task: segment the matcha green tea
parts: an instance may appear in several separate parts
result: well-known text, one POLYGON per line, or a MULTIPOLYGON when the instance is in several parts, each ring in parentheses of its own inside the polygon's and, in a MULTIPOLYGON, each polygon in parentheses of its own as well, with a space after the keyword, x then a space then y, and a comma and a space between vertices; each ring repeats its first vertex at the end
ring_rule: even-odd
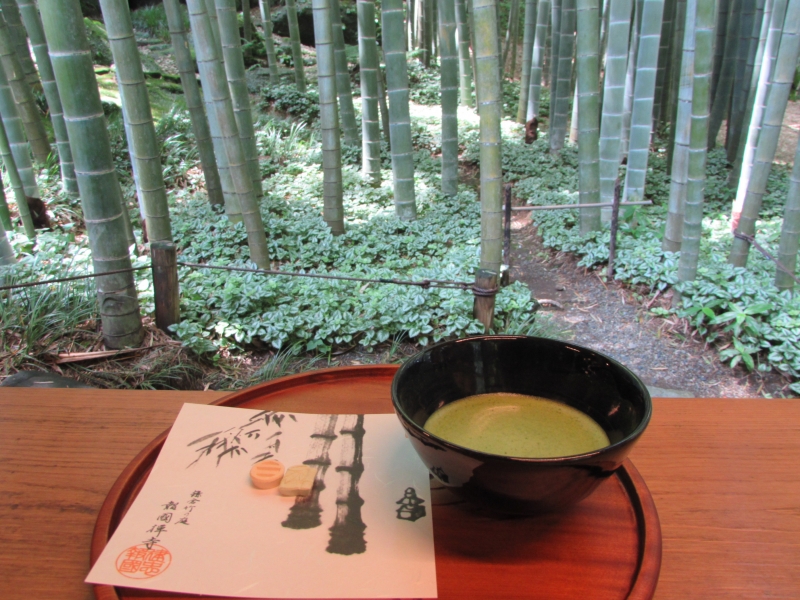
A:
POLYGON ((603 429, 592 419, 582 412, 565 404, 539 397, 507 393, 492 393, 472 396, 455 401, 440 408, 429 417, 424 426, 427 431, 449 442, 478 451, 493 454, 529 458, 546 458, 577 455, 593 451, 609 445, 609 440, 603 429))

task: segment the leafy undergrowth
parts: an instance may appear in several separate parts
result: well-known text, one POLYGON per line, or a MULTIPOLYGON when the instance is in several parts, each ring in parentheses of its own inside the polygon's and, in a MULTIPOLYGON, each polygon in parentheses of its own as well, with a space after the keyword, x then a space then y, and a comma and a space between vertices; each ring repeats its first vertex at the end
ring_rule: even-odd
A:
MULTIPOLYGON (((679 284, 677 276, 679 254, 661 250, 661 239, 666 219, 669 185, 664 153, 651 153, 646 192, 654 206, 628 207, 621 210, 614 278, 652 294, 666 294, 673 289, 679 293, 680 301, 675 307, 655 306, 650 312, 657 316, 675 315, 689 321, 698 335, 718 349, 721 360, 732 366, 742 363, 749 370, 780 372, 792 381, 788 389, 800 394, 800 297, 775 289, 775 265, 755 250, 751 250, 747 268, 734 267, 726 262, 731 242, 729 215, 735 191, 725 184, 729 170, 723 150, 710 152, 708 163, 704 220, 697 280, 679 284)), ((520 143, 517 136, 505 139, 503 165, 507 180, 516 181, 516 196, 532 205, 569 204, 578 202, 577 149, 568 145, 559 156, 549 155, 546 135, 530 146, 520 143)), ((550 210, 531 213, 546 247, 578 255, 582 267, 599 268, 608 262, 609 227, 583 235, 579 231, 578 210, 550 210)), ((782 207, 788 185, 789 169, 775 165, 763 203, 762 218, 757 224, 757 242, 774 253, 780 234, 782 207)))

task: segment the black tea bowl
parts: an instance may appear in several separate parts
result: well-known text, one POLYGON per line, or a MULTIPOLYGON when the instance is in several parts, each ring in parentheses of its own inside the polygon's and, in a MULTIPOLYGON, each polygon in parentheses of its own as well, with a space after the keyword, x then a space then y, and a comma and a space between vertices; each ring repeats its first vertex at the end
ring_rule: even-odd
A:
POLYGON ((646 428, 652 413, 651 398, 644 384, 628 369, 611 358, 572 343, 536 337, 488 335, 443 342, 429 347, 413 357, 398 370, 393 380, 391 394, 394 408, 414 448, 433 475, 447 487, 466 499, 496 512, 525 515, 563 509, 586 497, 621 465, 634 443, 646 428), (497 392, 531 395, 562 402, 587 414, 603 428, 611 444, 590 453, 556 458, 520 458, 484 453, 448 442, 426 431, 424 425, 431 414, 444 405, 469 396, 497 392))

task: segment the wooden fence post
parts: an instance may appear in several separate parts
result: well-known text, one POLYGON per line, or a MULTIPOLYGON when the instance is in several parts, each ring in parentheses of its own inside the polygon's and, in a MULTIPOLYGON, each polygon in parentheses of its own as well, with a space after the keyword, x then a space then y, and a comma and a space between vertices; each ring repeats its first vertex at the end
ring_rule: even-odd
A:
POLYGON ((476 279, 473 288, 473 292, 475 296, 474 305, 474 317, 480 321, 485 327, 485 332, 489 333, 493 320, 495 301, 495 297, 497 290, 498 273, 484 269, 479 269, 476 274, 476 279))
POLYGON ((156 324, 159 329, 169 334, 169 326, 178 323, 180 319, 179 296, 179 287, 177 269, 177 254, 175 244, 168 242, 151 242, 150 246, 155 303, 156 324))

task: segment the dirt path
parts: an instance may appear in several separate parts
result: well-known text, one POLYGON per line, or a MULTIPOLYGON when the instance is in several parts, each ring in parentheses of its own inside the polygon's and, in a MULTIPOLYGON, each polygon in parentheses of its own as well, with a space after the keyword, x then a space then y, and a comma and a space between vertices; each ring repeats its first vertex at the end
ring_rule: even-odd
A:
MULTIPOLYGON (((527 216, 515 217, 512 235, 511 278, 528 284, 533 294, 543 305, 540 313, 551 322, 556 336, 602 352, 628 366, 649 386, 658 388, 656 395, 708 397, 756 397, 786 394, 787 381, 778 375, 749 374, 741 368, 732 369, 720 363, 717 353, 689 335, 685 324, 675 318, 671 320, 649 317, 645 306, 652 298, 637 298, 634 293, 615 282, 606 285, 598 274, 575 266, 576 261, 570 256, 554 253, 544 248, 527 216)), ((654 305, 662 300, 656 297, 654 305)))

